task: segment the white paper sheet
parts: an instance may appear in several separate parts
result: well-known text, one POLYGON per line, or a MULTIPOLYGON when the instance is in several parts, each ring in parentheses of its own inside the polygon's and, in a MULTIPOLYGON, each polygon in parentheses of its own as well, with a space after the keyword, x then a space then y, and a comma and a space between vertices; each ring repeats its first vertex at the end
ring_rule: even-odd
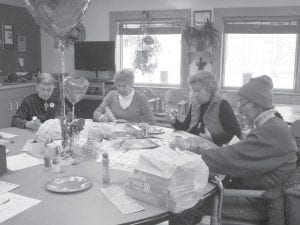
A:
POLYGON ((111 201, 114 206, 118 208, 121 212, 121 213, 125 215, 137 212, 144 210, 144 208, 140 205, 133 199, 125 194, 124 190, 122 189, 118 186, 112 186, 105 188, 101 188, 101 192, 111 201))
POLYGON ((9 199, 9 201, 1 205, 0 206, 0 223, 1 223, 18 214, 32 207, 42 201, 35 199, 16 194, 8 192, 8 193, 2 194, 7 196, 9 199))
POLYGON ((3 145, 9 142, 9 140, 7 139, 0 139, 0 144, 3 145))
POLYGON ((4 181, 0 181, 0 195, 4 194, 5 193, 14 189, 18 188, 20 185, 12 183, 11 183, 4 181))
POLYGON ((4 132, 0 132, 0 136, 4 138, 8 138, 6 139, 12 138, 17 136, 19 135, 4 132))
MULTIPOLYGON (((132 172, 134 168, 137 163, 141 153, 142 153, 148 150, 130 150, 126 152, 120 151, 107 151, 107 154, 108 152, 110 162, 109 165, 110 168, 113 169, 119 170, 132 172)), ((98 162, 101 162, 102 158, 100 157, 99 156, 98 162)))
POLYGON ((7 168, 12 171, 14 171, 37 165, 42 164, 43 164, 43 161, 40 159, 38 159, 25 153, 21 153, 23 154, 15 155, 7 157, 7 168))
POLYGON ((236 143, 240 141, 242 141, 235 135, 234 135, 230 142, 229 141, 228 145, 231 145, 236 143))

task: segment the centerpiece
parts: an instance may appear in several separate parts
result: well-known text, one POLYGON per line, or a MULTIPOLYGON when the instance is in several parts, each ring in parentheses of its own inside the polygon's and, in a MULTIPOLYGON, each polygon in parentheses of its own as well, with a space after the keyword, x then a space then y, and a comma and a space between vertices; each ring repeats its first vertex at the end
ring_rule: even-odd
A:
POLYGON ((28 10, 35 20, 41 27, 46 32, 56 40, 59 40, 58 48, 60 56, 61 66, 61 77, 59 77, 59 86, 61 102, 61 114, 60 118, 43 124, 38 134, 40 138, 49 142, 51 137, 56 134, 60 133, 62 141, 60 155, 61 157, 66 158, 73 157, 74 152, 71 146, 75 138, 83 128, 84 124, 84 119, 75 119, 74 110, 75 104, 81 100, 87 91, 88 81, 84 78, 80 78, 66 77, 64 53, 66 44, 71 31, 79 23, 86 11, 90 3, 90 0, 75 0, 71 1, 59 0, 52 1, 46 0, 25 0, 26 6, 28 10), (66 97, 72 104, 72 112, 67 114, 67 108, 65 102, 66 97), (51 134, 50 131, 54 129, 56 130, 51 134), (56 127, 60 125, 60 129, 56 127))

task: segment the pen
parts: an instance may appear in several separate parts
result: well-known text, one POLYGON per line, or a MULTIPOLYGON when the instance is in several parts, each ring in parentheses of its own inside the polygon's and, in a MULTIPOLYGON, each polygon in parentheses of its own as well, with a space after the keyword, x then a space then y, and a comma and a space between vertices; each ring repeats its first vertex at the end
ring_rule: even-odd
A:
POLYGON ((8 198, 5 199, 0 202, 0 206, 4 204, 9 202, 10 200, 9 196, 8 198))

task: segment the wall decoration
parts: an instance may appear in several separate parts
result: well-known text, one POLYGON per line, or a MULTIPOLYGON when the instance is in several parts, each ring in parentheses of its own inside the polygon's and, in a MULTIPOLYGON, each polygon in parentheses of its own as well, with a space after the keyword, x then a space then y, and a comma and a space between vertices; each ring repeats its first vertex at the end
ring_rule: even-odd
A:
POLYGON ((26 36, 20 35, 17 36, 18 50, 20 52, 26 52, 26 36))
POLYGON ((3 47, 6 49, 13 49, 14 47, 14 41, 13 36, 14 38, 13 29, 13 25, 3 23, 2 25, 3 35, 3 47))
POLYGON ((198 11, 194 11, 193 13, 193 16, 194 26, 196 26, 200 28, 204 27, 204 26, 207 21, 211 22, 211 10, 202 10, 198 11))

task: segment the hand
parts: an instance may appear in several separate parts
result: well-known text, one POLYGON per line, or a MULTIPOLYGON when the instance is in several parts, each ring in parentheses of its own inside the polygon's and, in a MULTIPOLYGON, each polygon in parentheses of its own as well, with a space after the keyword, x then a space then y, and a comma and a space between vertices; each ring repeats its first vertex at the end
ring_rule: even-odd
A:
POLYGON ((109 107, 107 105, 105 108, 105 114, 109 121, 115 121, 116 119, 116 118, 109 107))
POLYGON ((112 120, 110 116, 106 113, 104 113, 100 118, 100 122, 112 122, 115 120, 112 120))
POLYGON ((36 120, 27 121, 25 125, 26 128, 31 129, 35 131, 37 131, 41 125, 42 124, 39 119, 34 119, 36 120))
POLYGON ((166 118, 168 122, 172 124, 175 123, 177 116, 176 112, 169 110, 167 110, 166 113, 167 113, 166 118))
POLYGON ((205 132, 204 133, 200 133, 199 136, 211 141, 212 141, 212 137, 210 133, 206 127, 205 128, 205 132))

